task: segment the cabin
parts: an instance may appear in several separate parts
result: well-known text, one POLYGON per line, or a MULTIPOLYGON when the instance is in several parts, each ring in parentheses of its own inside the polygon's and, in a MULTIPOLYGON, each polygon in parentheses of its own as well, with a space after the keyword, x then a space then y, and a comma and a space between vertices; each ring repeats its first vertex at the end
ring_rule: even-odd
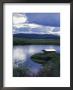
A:
POLYGON ((45 49, 41 51, 45 52, 43 53, 55 52, 57 51, 54 49, 45 49))

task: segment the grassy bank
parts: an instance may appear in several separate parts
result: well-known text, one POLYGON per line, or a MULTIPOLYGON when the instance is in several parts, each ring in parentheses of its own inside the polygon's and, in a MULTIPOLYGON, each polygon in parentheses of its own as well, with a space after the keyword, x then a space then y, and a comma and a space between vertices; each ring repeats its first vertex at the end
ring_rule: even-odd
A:
POLYGON ((13 38, 13 45, 42 45, 40 44, 45 45, 59 45, 60 44, 60 40, 59 39, 55 40, 51 39, 25 39, 17 38, 13 38))
POLYGON ((43 66, 43 68, 38 74, 39 77, 59 77, 60 75, 60 55, 56 53, 50 52, 52 53, 38 53, 31 56, 32 60, 37 63, 40 64, 44 65, 43 66))

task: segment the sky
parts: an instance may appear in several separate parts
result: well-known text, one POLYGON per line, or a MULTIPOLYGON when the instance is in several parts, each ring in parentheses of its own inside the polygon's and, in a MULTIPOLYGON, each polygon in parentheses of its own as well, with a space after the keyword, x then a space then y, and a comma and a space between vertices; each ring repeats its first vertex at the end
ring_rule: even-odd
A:
POLYGON ((54 32, 55 35, 56 33, 59 34, 60 28, 60 14, 58 13, 13 13, 13 23, 12 21, 13 25, 13 33, 29 33, 44 34, 48 34, 54 32))
POLYGON ((28 16, 28 20, 30 23, 34 23, 32 22, 39 24, 47 26, 49 25, 50 26, 60 26, 60 14, 58 13, 26 13, 27 18, 28 16))

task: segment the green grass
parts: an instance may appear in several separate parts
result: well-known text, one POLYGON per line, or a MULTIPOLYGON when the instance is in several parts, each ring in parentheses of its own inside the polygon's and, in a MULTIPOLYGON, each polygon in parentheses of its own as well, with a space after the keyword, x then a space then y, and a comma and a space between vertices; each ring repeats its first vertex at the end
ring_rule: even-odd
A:
POLYGON ((28 76, 27 74, 27 70, 28 71, 30 70, 26 67, 14 67, 13 70, 13 77, 24 77, 28 76))
POLYGON ((50 52, 48 53, 38 53, 31 56, 31 58, 34 62, 42 64, 48 63, 46 62, 50 61, 54 61, 52 62, 56 61, 54 62, 59 61, 59 59, 60 55, 55 53, 56 52, 50 52))
POLYGON ((31 56, 32 61, 37 62, 35 63, 42 64, 43 65, 43 69, 41 70, 40 71, 38 76, 42 77, 46 77, 44 76, 49 77, 59 77, 60 75, 60 55, 54 52, 49 53, 51 52, 47 53, 38 53, 31 56))
POLYGON ((59 39, 55 40, 51 39, 25 39, 17 38, 13 38, 13 45, 42 45, 40 44, 45 45, 59 45, 60 44, 60 40, 59 39))

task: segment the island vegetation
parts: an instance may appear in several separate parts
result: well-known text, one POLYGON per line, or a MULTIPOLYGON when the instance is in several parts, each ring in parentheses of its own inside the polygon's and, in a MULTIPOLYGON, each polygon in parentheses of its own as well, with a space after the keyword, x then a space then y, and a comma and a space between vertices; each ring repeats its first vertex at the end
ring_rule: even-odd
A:
POLYGON ((43 69, 39 71, 41 72, 37 73, 39 74, 39 76, 43 77, 47 76, 45 77, 54 77, 52 76, 57 77, 61 76, 60 75, 60 54, 58 54, 55 52, 49 52, 47 53, 38 53, 31 56, 32 60, 35 62, 43 65, 43 69))

